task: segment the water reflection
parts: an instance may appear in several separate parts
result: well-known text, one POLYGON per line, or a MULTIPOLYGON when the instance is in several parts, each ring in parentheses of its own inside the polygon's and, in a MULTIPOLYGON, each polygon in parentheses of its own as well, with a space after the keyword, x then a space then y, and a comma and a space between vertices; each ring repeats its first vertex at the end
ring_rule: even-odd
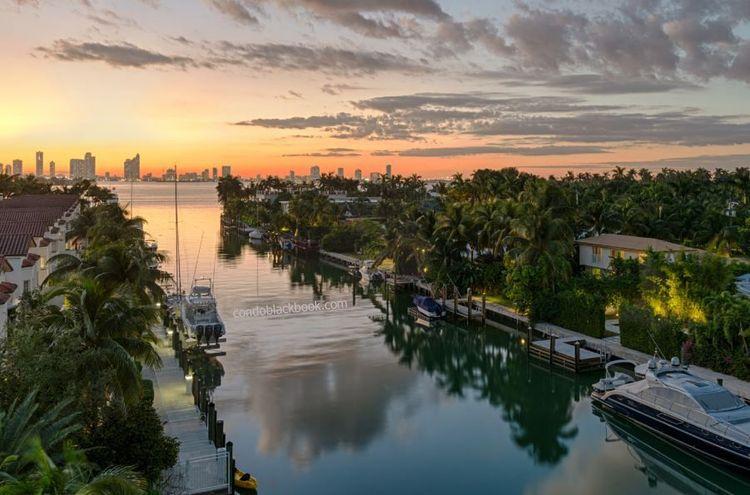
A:
POLYGON ((473 392, 476 398, 486 401, 494 407, 501 409, 503 421, 510 423, 513 441, 530 455, 537 463, 555 465, 568 453, 568 444, 578 433, 577 427, 572 424, 572 401, 579 401, 581 395, 587 394, 594 377, 577 377, 560 374, 529 362, 527 356, 518 340, 505 333, 462 328, 445 324, 437 328, 423 330, 412 323, 406 313, 408 298, 399 297, 393 305, 393 319, 384 322, 382 332, 386 346, 399 357, 399 362, 410 368, 414 366, 434 377, 437 385, 449 395, 461 397, 473 392))
MULTIPOLYGON (((684 494, 727 494, 750 493, 750 485, 749 481, 691 455, 679 449, 658 437, 616 417, 595 408, 594 412, 604 420, 614 437, 626 443, 633 458, 634 469, 645 477, 650 488, 655 488, 660 484, 666 484, 684 494)), ((611 436, 607 441, 612 441, 611 436)))

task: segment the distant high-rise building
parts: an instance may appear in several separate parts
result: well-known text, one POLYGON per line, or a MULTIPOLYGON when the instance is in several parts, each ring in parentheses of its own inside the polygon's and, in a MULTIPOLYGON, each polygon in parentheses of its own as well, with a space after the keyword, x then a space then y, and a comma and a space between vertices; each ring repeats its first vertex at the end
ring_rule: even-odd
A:
POLYGON ((106 181, 109 181, 110 179, 110 173, 109 171, 105 171, 104 177, 106 181))
POLYGON ((320 167, 315 165, 313 165, 310 169, 310 176, 312 180, 319 180, 321 175, 320 174, 320 167))
POLYGON ((126 159, 124 162, 124 178, 127 180, 134 181, 139 180, 141 176, 140 171, 140 155, 136 153, 136 156, 131 159, 126 159))
POLYGON ((215 182, 218 178, 218 171, 217 167, 213 167, 212 170, 212 178, 215 182))
POLYGON ((39 177, 43 176, 43 167, 44 161, 43 152, 41 151, 37 151, 36 154, 36 163, 35 174, 38 178, 39 177))
POLYGON ((370 182, 377 183, 375 182, 380 182, 381 176, 381 174, 377 172, 371 172, 370 175, 370 182))
POLYGON ((96 158, 89 152, 87 152, 84 157, 84 174, 83 178, 93 180, 96 178, 96 158))
POLYGON ((294 170, 290 170, 289 175, 289 179, 292 181, 296 180, 295 179, 295 172, 294 170))
POLYGON ((201 179, 204 181, 208 181, 210 180, 210 176, 209 169, 204 169, 201 174, 201 179))
POLYGON ((227 177, 231 176, 231 166, 229 165, 225 165, 223 166, 222 167, 222 177, 227 177))
POLYGON ((23 175, 23 163, 21 159, 14 159, 12 163, 12 174, 15 175, 23 175))
POLYGON ((391 164, 387 164, 386 167, 385 177, 390 178, 392 175, 392 168, 391 164))
POLYGON ((0 173, 4 173, 6 175, 11 175, 11 165, 9 164, 4 165, 0 164, 0 173))
POLYGON ((56 169, 55 171, 56 165, 54 161, 50 161, 49 166, 49 174, 50 178, 55 178, 56 176, 56 169))
POLYGON ((360 169, 356 169, 354 173, 354 179, 358 181, 361 181, 362 179, 362 170, 360 169))
POLYGON ((165 182, 172 182, 176 180, 176 173, 175 169, 171 168, 168 168, 162 177, 165 182))
POLYGON ((85 164, 84 166, 85 161, 82 159, 77 159, 73 158, 75 159, 70 159, 70 166, 69 175, 71 179, 80 179, 84 178, 84 172, 85 164))
POLYGON ((337 177, 342 178, 344 177, 344 168, 340 167, 337 170, 337 177))

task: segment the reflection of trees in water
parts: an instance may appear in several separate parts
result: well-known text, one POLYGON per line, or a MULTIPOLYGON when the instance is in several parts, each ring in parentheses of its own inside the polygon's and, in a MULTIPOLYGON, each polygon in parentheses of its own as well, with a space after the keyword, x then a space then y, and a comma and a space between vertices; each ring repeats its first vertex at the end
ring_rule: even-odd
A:
POLYGON ((578 434, 578 429, 572 424, 572 401, 588 389, 593 377, 577 377, 560 374, 530 362, 519 341, 504 332, 468 330, 450 325, 425 330, 415 329, 413 323, 404 321, 408 301, 398 298, 392 320, 386 322, 382 331, 385 343, 399 358, 400 362, 409 367, 416 366, 434 377, 438 385, 450 395, 461 397, 470 392, 478 393, 478 397, 501 409, 505 420, 510 425, 514 442, 529 453, 537 463, 556 464, 568 453, 567 442, 578 434))
POLYGON ((235 260, 241 255, 242 249, 245 239, 236 232, 226 231, 222 231, 219 240, 217 248, 220 259, 227 260, 235 260))

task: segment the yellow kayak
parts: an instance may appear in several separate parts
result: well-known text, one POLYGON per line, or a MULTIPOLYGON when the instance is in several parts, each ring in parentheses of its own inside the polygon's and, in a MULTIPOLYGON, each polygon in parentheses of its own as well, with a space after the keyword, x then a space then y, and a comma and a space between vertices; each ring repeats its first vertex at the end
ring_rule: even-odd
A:
POLYGON ((236 488, 251 490, 257 490, 257 486, 258 484, 256 479, 248 473, 245 473, 239 469, 235 468, 234 473, 234 484, 236 488))

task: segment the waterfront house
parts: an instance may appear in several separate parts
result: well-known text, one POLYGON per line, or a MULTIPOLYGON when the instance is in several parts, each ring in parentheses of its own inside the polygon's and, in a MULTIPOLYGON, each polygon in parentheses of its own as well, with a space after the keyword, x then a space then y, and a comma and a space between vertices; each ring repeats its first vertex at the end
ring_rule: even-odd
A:
POLYGON ((698 253, 703 251, 697 249, 659 239, 617 234, 603 234, 596 236, 575 241, 579 252, 579 264, 588 269, 608 270, 612 259, 618 258, 642 260, 649 251, 665 253, 667 261, 673 261, 678 253, 698 253))

